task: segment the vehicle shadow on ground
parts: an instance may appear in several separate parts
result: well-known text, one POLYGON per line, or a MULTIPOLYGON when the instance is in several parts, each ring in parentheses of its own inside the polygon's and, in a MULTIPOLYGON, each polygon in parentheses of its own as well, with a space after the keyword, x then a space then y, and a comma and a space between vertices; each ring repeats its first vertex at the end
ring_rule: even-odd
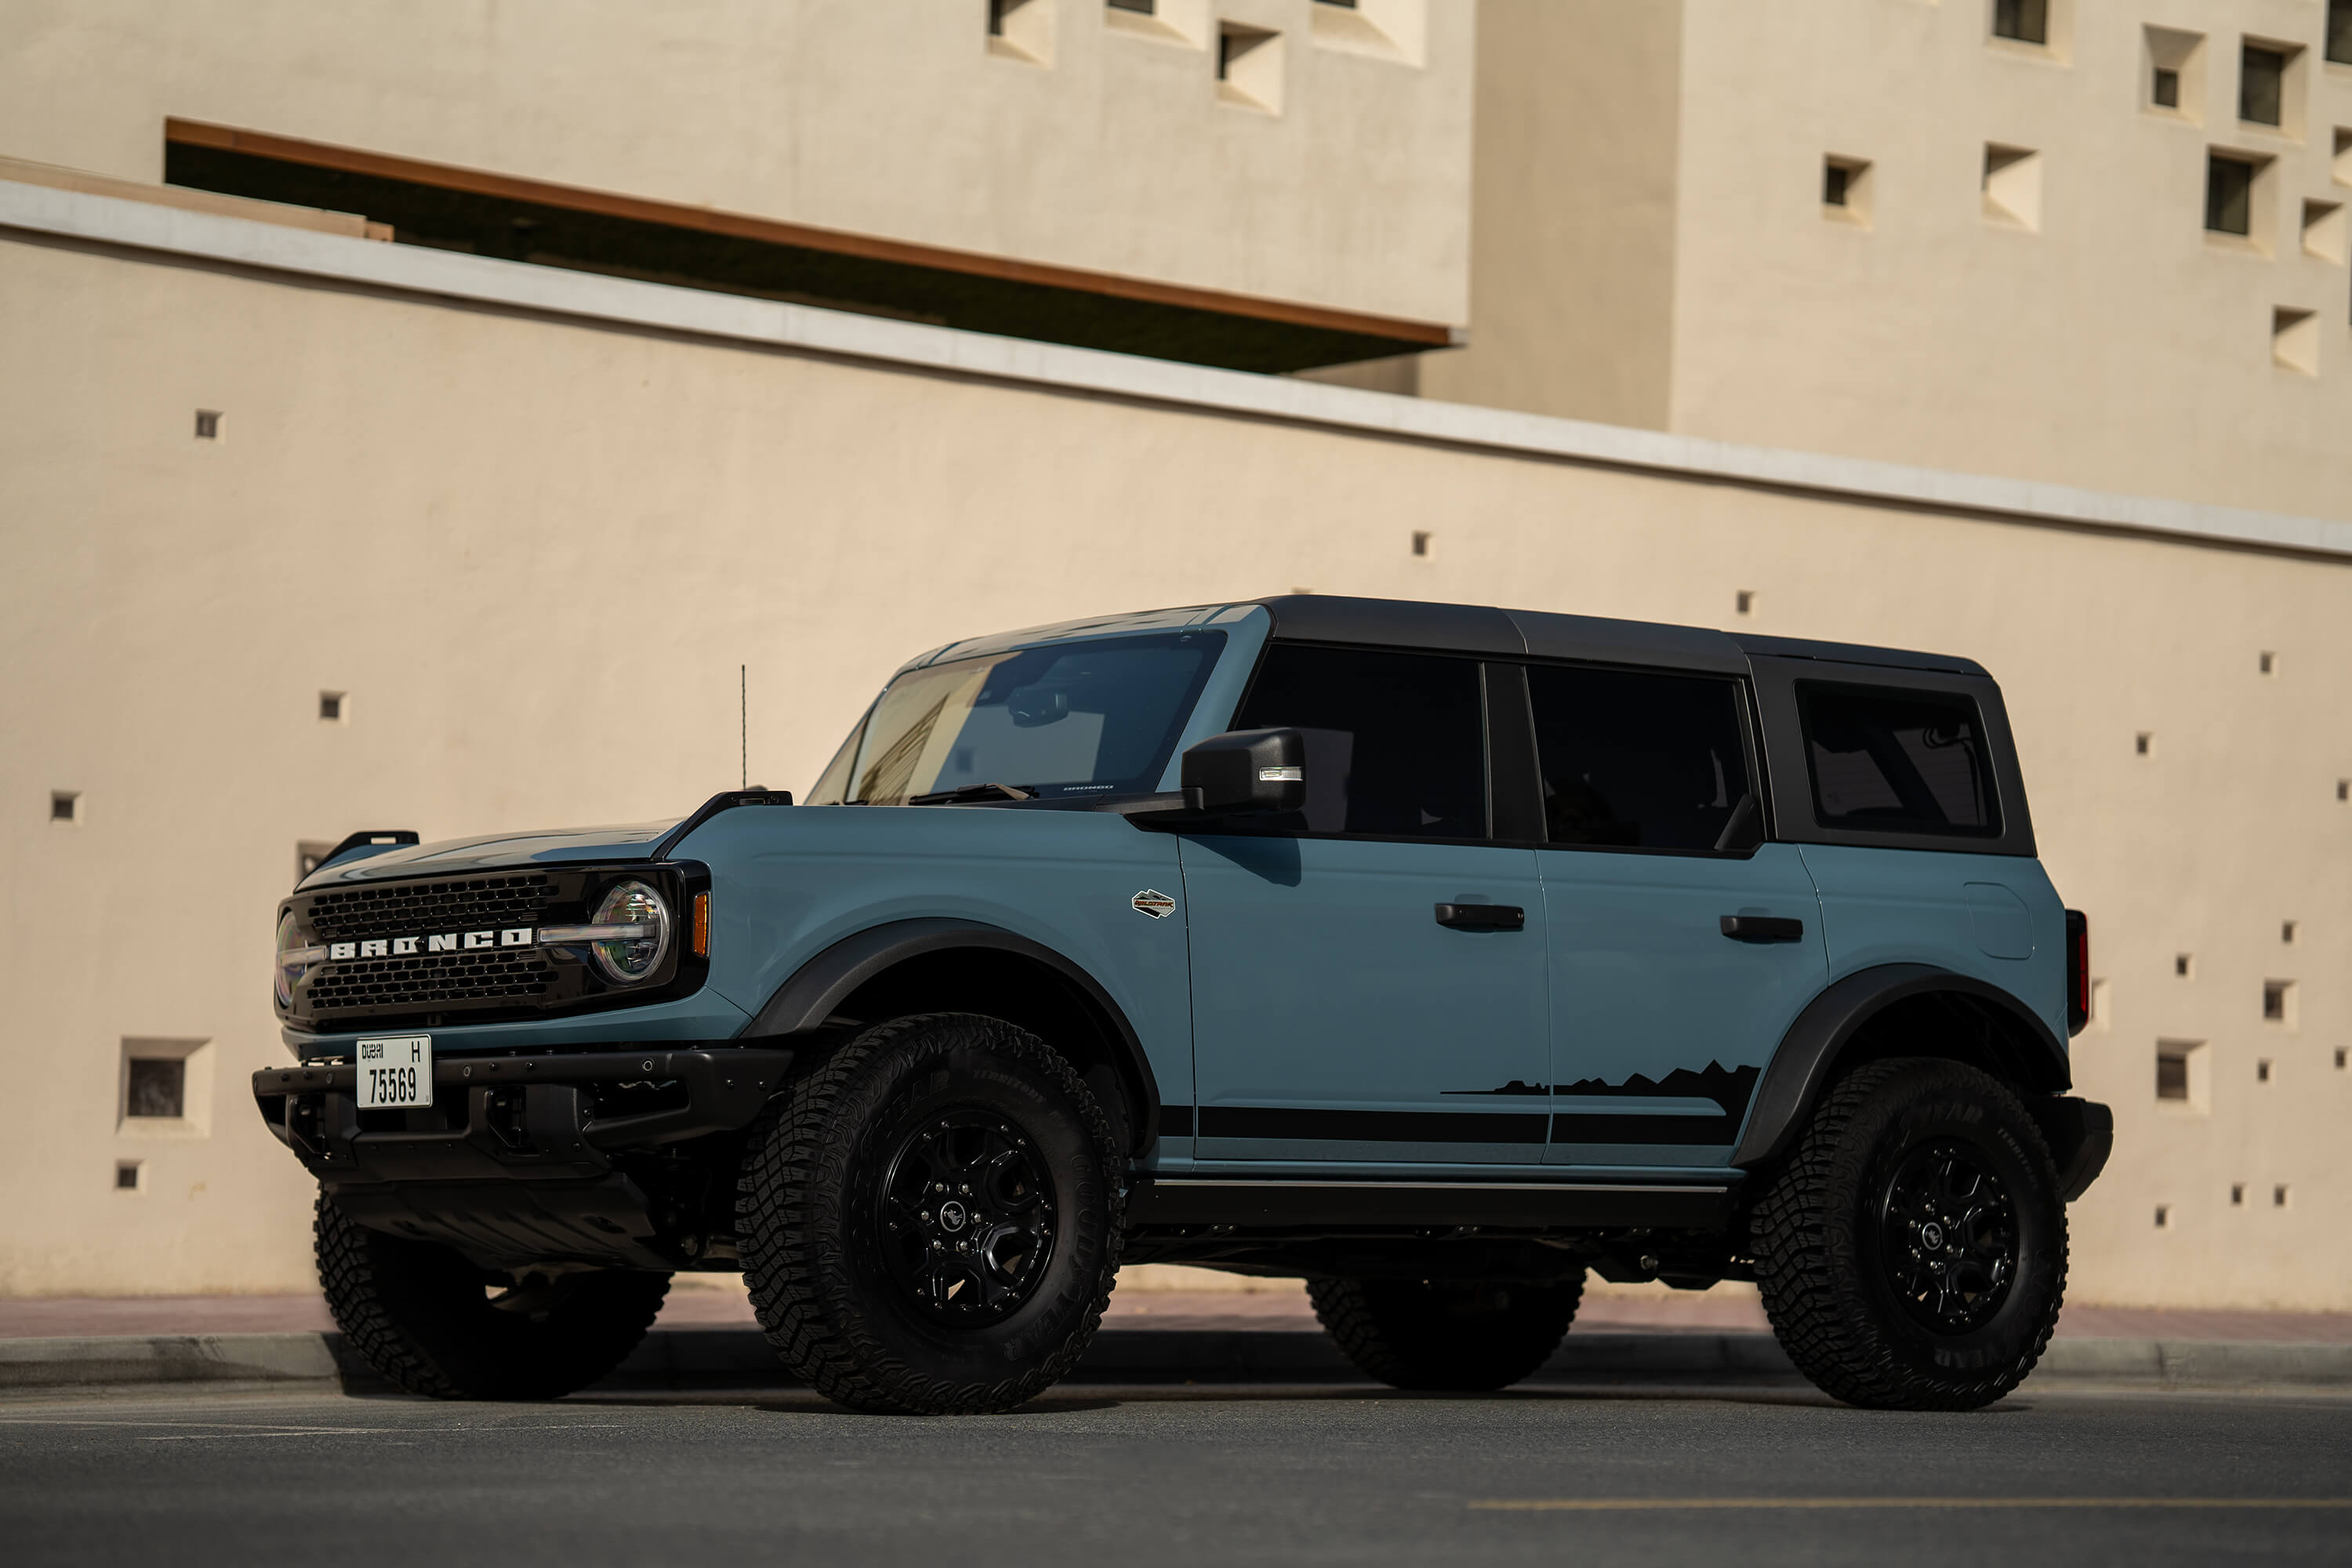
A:
MULTIPOLYGON (((1063 1385, 1004 1415, 1013 1417, 1097 1412, 1128 1405, 1171 1404, 1316 1403, 1337 1405, 1421 1403, 1458 1403, 1541 1405, 1675 1402, 1814 1408, 1843 1408, 1827 1395, 1801 1384, 1592 1384, 1523 1386, 1490 1393, 1404 1391, 1376 1384, 1202 1383, 1063 1385)), ((869 1417, 835 1405, 812 1389, 715 1388, 700 1389, 593 1389, 567 1397, 564 1404, 625 1406, 723 1405, 780 1414, 869 1417)))

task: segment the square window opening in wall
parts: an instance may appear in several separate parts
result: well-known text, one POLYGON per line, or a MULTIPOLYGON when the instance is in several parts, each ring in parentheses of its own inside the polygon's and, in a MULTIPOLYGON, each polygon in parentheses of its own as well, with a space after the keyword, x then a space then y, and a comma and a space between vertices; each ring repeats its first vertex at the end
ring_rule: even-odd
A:
POLYGON ((1216 75, 1219 99, 1223 102, 1271 114, 1281 113, 1284 80, 1284 52, 1281 34, 1229 23, 1220 26, 1216 42, 1216 75))
POLYGON ((2324 50, 2326 59, 2330 63, 2352 65, 2352 0, 2327 0, 2324 50))
POLYGON ((1108 26, 1118 31, 1196 48, 1204 47, 1212 40, 1211 0, 1106 0, 1101 15, 1108 26))
POLYGON ((1865 160, 1830 153, 1823 160, 1822 182, 1822 215, 1827 218, 1868 229, 1871 224, 1873 163, 1865 160))
POLYGON ((2154 1209, 2154 1225, 2156 1228, 2168 1228, 2170 1215, 2169 1205, 2157 1205, 2154 1209))
POLYGON ((2273 650, 2263 650, 2258 653, 2258 673, 2266 676, 2273 676, 2276 672, 2276 656, 2273 650))
POLYGON ((2305 255, 2339 266, 2346 265, 2352 246, 2347 246, 2347 209, 2342 202, 2305 199, 2302 205, 2302 249, 2305 255))
POLYGON ((219 440, 221 436, 222 412, 215 410, 198 409, 194 415, 194 438, 205 440, 219 440))
POLYGON ((1991 32, 1995 37, 2033 45, 2046 45, 2050 39, 2051 0, 1991 0, 1991 32))
POLYGON ((2352 1063, 2352 1051, 2345 1047, 2336 1047, 2334 1052, 2334 1066, 2338 1070, 2347 1070, 2347 1065, 2352 1063))
POLYGON ((1735 610, 1739 616, 1749 616, 1755 613, 1758 604, 1758 595, 1755 591, 1742 589, 1735 593, 1735 610))
POLYGON ((2352 779, 2338 779, 2336 785, 2336 798, 2338 803, 2352 802, 2352 779))
POLYGON ((2200 124, 2204 119, 2206 39, 2201 34, 2150 26, 2143 27, 2142 72, 2144 110, 2200 124))
POLYGON ((349 713, 348 692, 323 690, 319 691, 318 716, 321 722, 341 724, 348 722, 349 713))
POLYGON ((2246 37, 2242 40, 2239 81, 2238 118, 2242 124, 2273 129, 2290 136, 2300 135, 2304 105, 2303 47, 2295 43, 2246 37))
POLYGON ((2245 1201, 2246 1184, 2242 1183, 2232 1183, 2230 1188, 2230 1202, 2232 1206, 2243 1206, 2245 1201))
POLYGON ((2283 921, 2281 927, 2281 940, 2284 944, 2291 945, 2295 942, 2298 931, 2298 922, 2292 920, 2283 921))
POLYGON ((117 1191, 140 1191, 143 1184, 143 1162, 133 1160, 116 1161, 114 1186, 117 1191))
POLYGON ((2264 1022, 2278 1023, 2292 1028, 2296 1024, 2297 1000, 2297 986, 2293 980, 2265 980, 2263 987, 2262 1016, 2264 1022))
POLYGON ((82 820, 82 800, 79 792, 52 790, 50 795, 49 820, 54 823, 77 824, 82 820))
POLYGON ((2273 1184, 2272 1191, 2272 1203, 2274 1207, 2284 1208, 2290 1206, 2290 1186, 2285 1184, 2273 1184))
POLYGON ((2194 959, 2192 953, 2181 952, 2175 955, 2173 967, 2175 975, 2180 978, 2193 978, 2194 971, 2194 959))
POLYGON ((1412 531, 1411 534, 1411 553, 1416 557, 1425 557, 1429 555, 1432 538, 1432 533, 1428 531, 1412 531))
POLYGON ((987 48, 992 55, 1031 64, 1051 65, 1055 0, 987 0, 987 48))
POLYGON ((2136 756, 2146 757, 2152 755, 2154 738, 2153 733, 2148 731, 2140 731, 2136 733, 2134 746, 2136 756))
POLYGON ((2333 130, 2332 176, 2335 183, 2340 185, 2352 186, 2352 128, 2337 127, 2333 130))
POLYGON ((2320 327, 2318 314, 2312 310, 2281 307, 2273 309, 2272 333, 2273 363, 2278 367, 2310 378, 2319 374, 2320 327))
POLYGON ((2039 231, 2042 222, 2043 159, 2038 151, 1995 143, 1985 144, 1981 180, 1983 214, 1989 220, 2030 231, 2039 231))
POLYGON ((185 1138, 208 1136, 212 1109, 210 1042, 204 1039, 127 1037, 121 1042, 118 1133, 136 1137, 185 1138))
POLYGON ((1315 46, 1418 67, 1425 63, 1428 0, 1315 0, 1309 6, 1310 36, 1315 46))
POLYGON ((2156 1098, 2160 1105, 2186 1113, 2203 1114, 2210 1105, 2210 1053, 2204 1041, 2158 1040, 2156 1054, 2156 1098))
POLYGON ((2274 159, 2212 148, 2208 156, 2204 227, 2215 241, 2268 256, 2272 250, 2272 223, 2269 210, 2273 205, 2274 159))
POLYGON ((2273 1064, 2270 1058, 2258 1058, 2256 1065, 2256 1082, 2261 1083, 2269 1083, 2273 1080, 2273 1064))

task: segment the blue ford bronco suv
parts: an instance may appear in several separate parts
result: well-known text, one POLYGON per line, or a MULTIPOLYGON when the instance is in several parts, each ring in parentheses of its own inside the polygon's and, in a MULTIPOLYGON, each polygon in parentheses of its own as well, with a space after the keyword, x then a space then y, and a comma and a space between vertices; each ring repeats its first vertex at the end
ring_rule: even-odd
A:
POLYGON ((265 1121, 320 1181, 315 1253, 346 1339, 394 1384, 442 1397, 553 1397, 604 1376, 639 1342, 677 1270, 739 1270, 784 1367, 846 1406, 920 1414, 1005 1410, 1045 1391, 1087 1351, 1123 1259, 1303 1279, 1326 1330, 1366 1374, 1406 1389, 1496 1389, 1531 1373, 1559 1344, 1589 1273, 1691 1288, 1752 1279, 1788 1354, 1823 1390, 1860 1406, 1962 1409, 1999 1400, 2033 1368, 2062 1305, 2066 1212, 2107 1158, 2108 1109, 2071 1097, 2067 1039, 2085 1020, 2087 935, 2042 869, 2000 689, 1966 658, 1496 608, 1299 595, 1099 618, 949 644, 898 671, 811 793, 728 792, 678 822, 417 844, 414 833, 356 835, 293 892, 279 915, 275 998, 296 1063, 254 1078, 265 1121))

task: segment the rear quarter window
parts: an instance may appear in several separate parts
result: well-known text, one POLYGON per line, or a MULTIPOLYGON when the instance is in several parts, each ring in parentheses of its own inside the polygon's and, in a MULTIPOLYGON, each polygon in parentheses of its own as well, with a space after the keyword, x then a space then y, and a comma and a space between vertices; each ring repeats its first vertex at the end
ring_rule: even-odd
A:
POLYGON ((1825 828, 1982 837, 1999 837, 2000 825, 1983 722, 1974 700, 1959 694, 1799 680, 1795 686, 1809 767, 1816 823, 1825 828))

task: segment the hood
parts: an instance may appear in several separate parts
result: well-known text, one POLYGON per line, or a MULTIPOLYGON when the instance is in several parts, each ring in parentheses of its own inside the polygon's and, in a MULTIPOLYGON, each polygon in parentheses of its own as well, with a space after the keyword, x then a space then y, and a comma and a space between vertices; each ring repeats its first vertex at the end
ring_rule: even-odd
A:
POLYGON ((476 871, 521 866, 649 858, 653 849, 684 817, 675 817, 642 824, 501 834, 373 850, 356 850, 312 874, 299 885, 300 889, 313 889, 342 884, 476 871))

